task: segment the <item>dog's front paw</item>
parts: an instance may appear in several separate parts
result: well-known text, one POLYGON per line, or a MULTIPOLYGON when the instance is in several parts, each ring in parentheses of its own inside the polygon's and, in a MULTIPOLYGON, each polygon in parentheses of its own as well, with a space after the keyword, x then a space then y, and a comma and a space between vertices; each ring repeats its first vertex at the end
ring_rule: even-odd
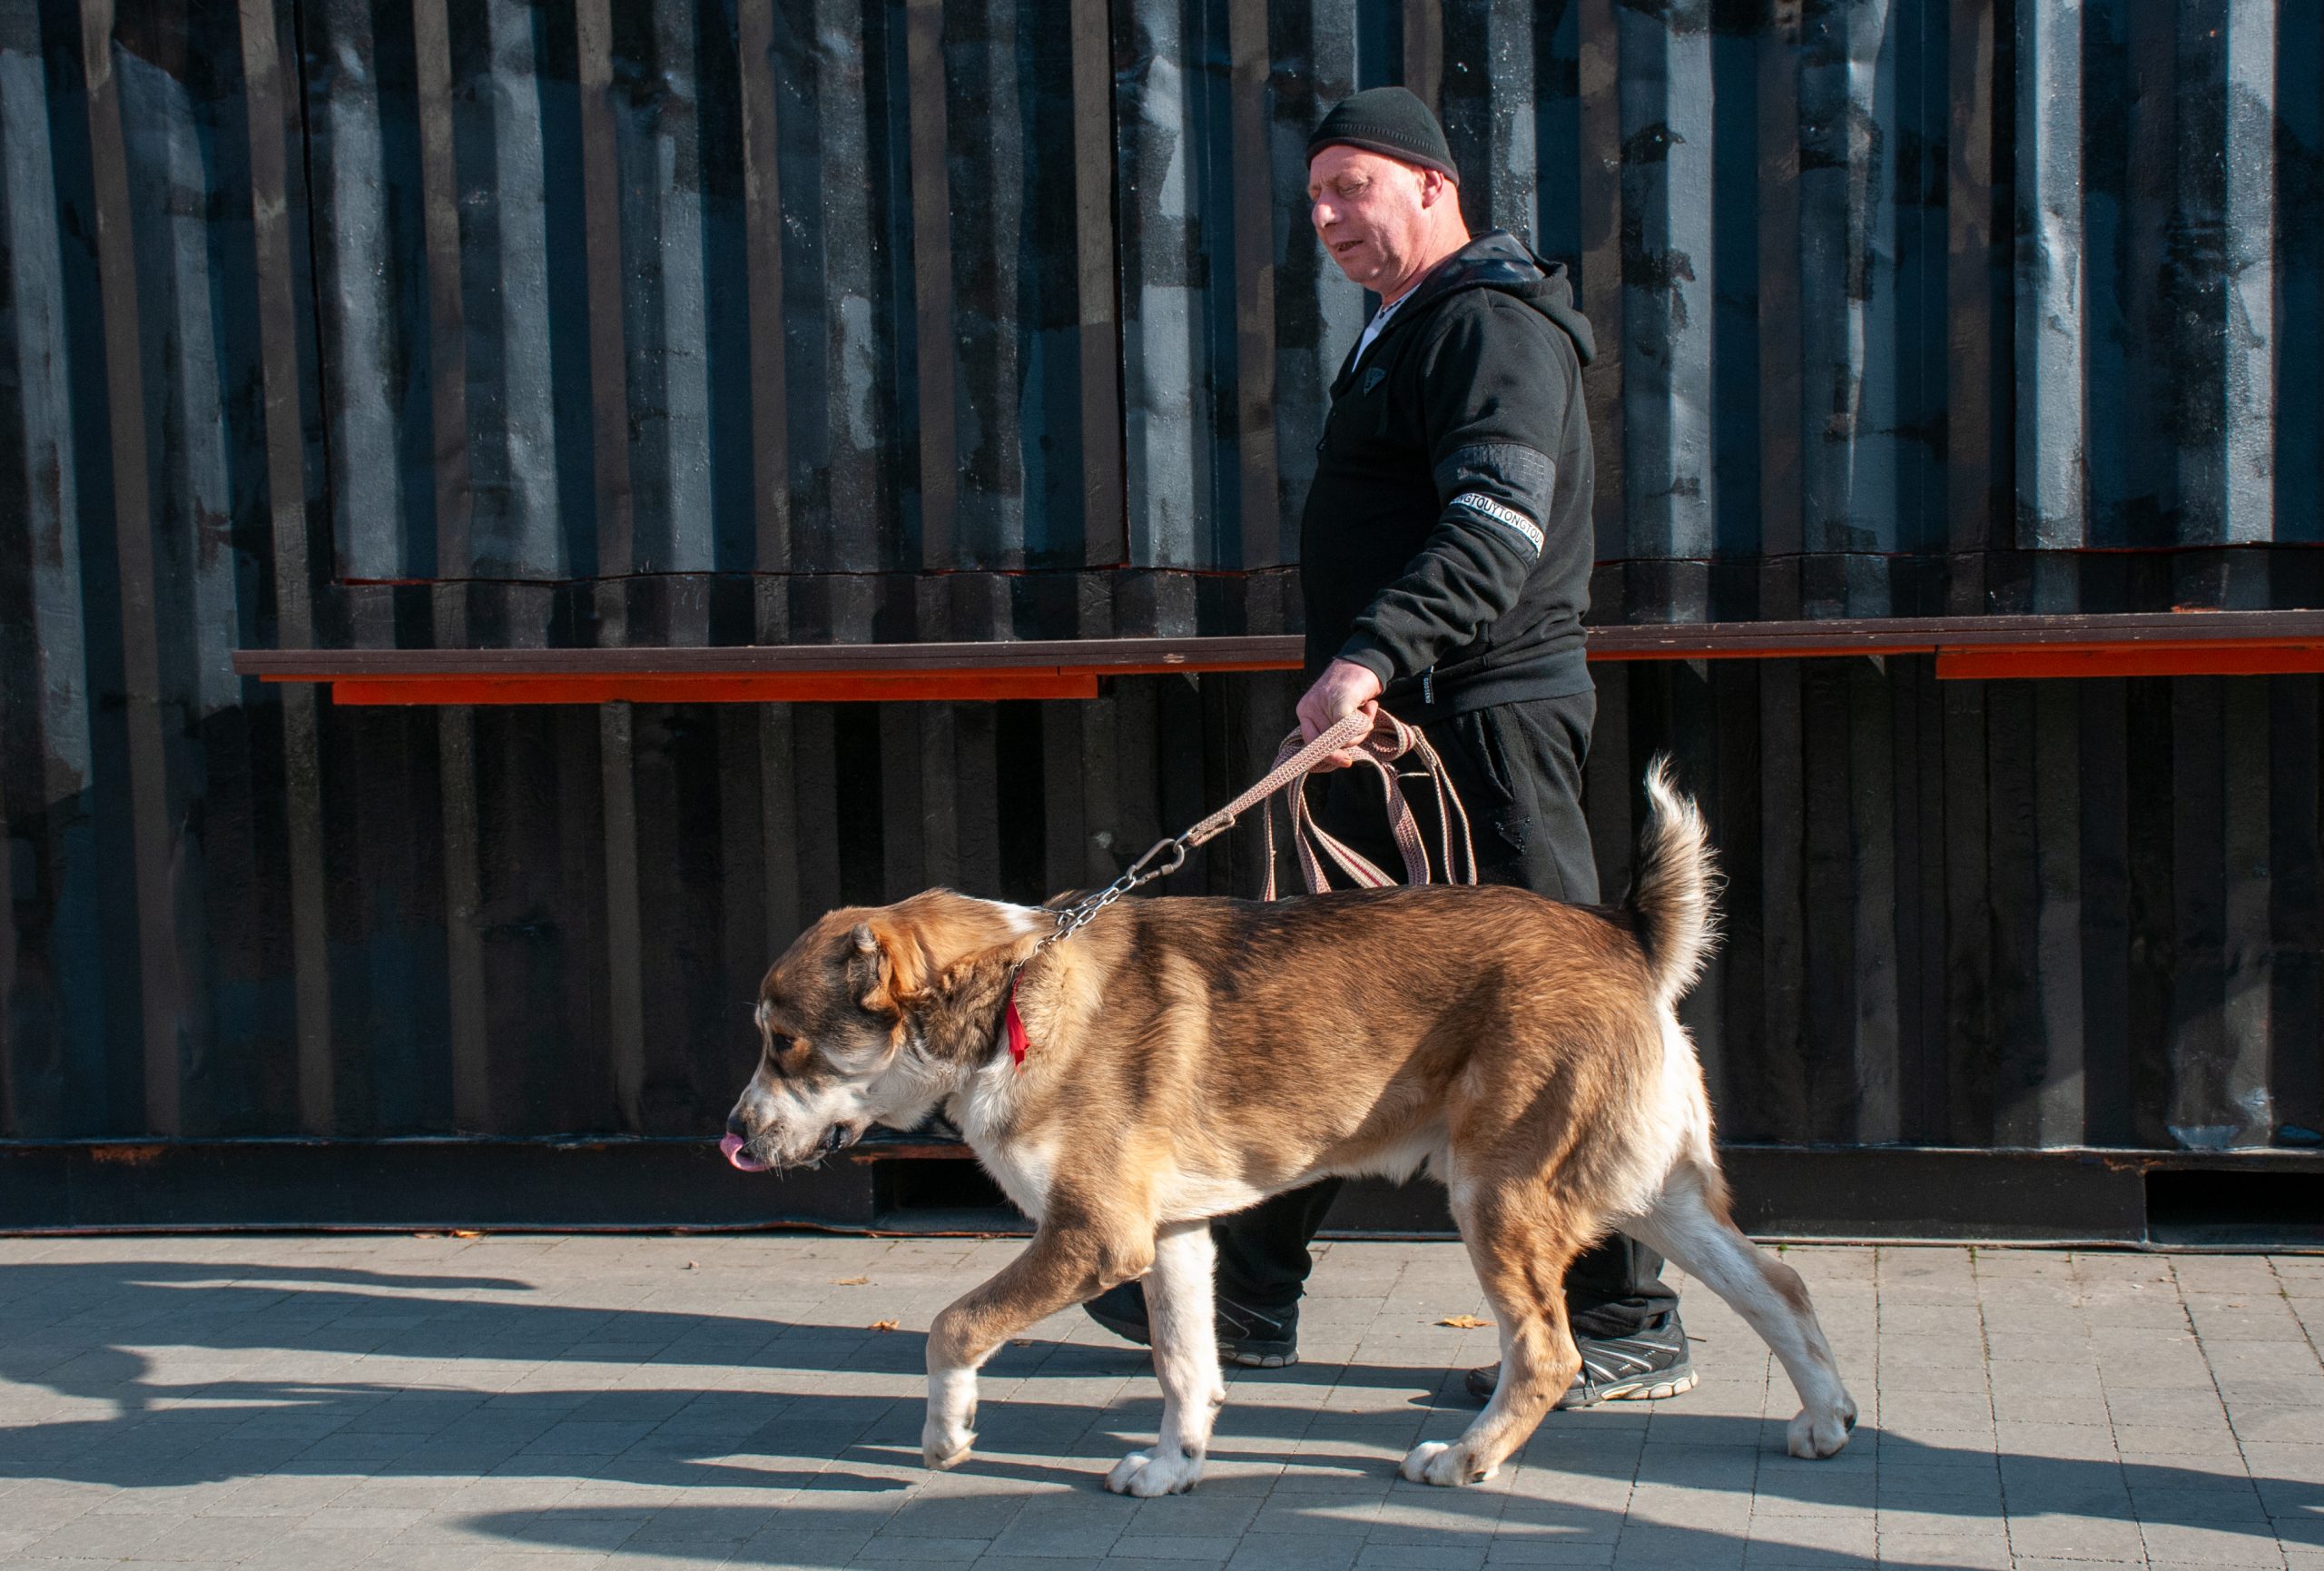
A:
POLYGON ((1492 1477, 1497 1468, 1474 1469, 1470 1451, 1464 1446, 1437 1442, 1424 1442, 1415 1447, 1405 1457, 1399 1471, 1409 1481, 1449 1487, 1482 1481, 1492 1477))
POLYGON ((967 1459, 972 1448, 976 1434, 964 1424, 946 1421, 932 1416, 924 1422, 922 1439, 924 1462, 929 1468, 940 1471, 950 1470, 967 1459))
POLYGON ((1787 1449, 1792 1456, 1805 1459, 1820 1459, 1836 1454, 1846 1445, 1856 1421, 1856 1414, 1852 1402, 1842 1408, 1818 1414, 1805 1408, 1796 1415, 1787 1428, 1787 1449))
POLYGON ((1108 1475, 1105 1486, 1112 1492, 1143 1497, 1155 1497, 1191 1490, 1199 1479, 1203 1465, 1201 1457, 1173 1453, 1158 1456, 1150 1452, 1134 1452, 1125 1457, 1108 1475))

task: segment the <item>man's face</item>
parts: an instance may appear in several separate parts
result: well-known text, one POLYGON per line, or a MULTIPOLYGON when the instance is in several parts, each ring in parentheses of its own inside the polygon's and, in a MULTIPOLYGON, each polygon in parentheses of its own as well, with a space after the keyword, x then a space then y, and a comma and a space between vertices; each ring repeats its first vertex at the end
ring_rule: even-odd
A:
POLYGON ((1408 281, 1422 260, 1428 209, 1450 189, 1442 175, 1362 149, 1338 144, 1322 149, 1310 163, 1308 188, 1312 221, 1324 247, 1350 280, 1376 292, 1393 295, 1408 281))

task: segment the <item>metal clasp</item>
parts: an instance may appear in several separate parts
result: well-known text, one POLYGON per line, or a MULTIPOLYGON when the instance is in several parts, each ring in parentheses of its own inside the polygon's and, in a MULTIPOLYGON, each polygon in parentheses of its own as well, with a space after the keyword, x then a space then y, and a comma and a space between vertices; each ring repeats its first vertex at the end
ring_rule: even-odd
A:
POLYGON ((1107 907, 1140 886, 1172 874, 1185 865, 1189 847, 1185 836, 1175 836, 1156 844, 1137 858, 1110 885, 1058 912, 1054 930, 1037 944, 1036 953, 1079 931, 1107 907), (1150 865, 1167 851, 1170 858, 1159 866, 1150 865))

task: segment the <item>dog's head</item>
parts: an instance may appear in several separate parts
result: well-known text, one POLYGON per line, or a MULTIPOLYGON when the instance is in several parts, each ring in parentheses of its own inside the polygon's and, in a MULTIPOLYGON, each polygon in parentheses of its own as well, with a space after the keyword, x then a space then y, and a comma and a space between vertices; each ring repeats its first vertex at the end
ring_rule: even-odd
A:
POLYGON ((755 1014, 763 1042, 759 1065, 730 1114, 722 1148, 733 1164, 748 1171, 802 1165, 852 1145, 875 1122, 909 1128, 928 1115, 991 1050, 996 1011, 1009 974, 1049 925, 1046 914, 935 889, 890 907, 834 910, 804 933, 765 974, 755 1014))

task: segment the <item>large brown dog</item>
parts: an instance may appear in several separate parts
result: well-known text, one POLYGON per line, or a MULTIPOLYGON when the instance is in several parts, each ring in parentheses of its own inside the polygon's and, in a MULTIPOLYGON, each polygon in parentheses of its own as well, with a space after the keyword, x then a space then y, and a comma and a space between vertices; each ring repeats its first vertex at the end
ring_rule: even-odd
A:
POLYGON ((836 910, 799 938, 761 987, 762 1062, 729 1118, 728 1156, 744 1169, 799 1165, 851 1143, 874 1122, 910 1127, 940 1106, 1038 1230, 1020 1256, 938 1316, 926 1343, 931 1398, 922 1439, 929 1466, 949 1469, 970 1454, 978 1368, 1032 1322, 1144 1275, 1164 1403, 1158 1443, 1112 1468, 1109 1488, 1150 1497, 1193 1487, 1224 1395, 1213 1331, 1211 1219, 1328 1174, 1408 1176, 1425 1163, 1449 1187, 1452 1212, 1500 1326, 1502 1358, 1494 1398, 1457 1442, 1421 1444, 1402 1464, 1407 1478, 1446 1485, 1485 1479, 1526 1439, 1580 1368, 1561 1286, 1569 1261, 1616 1227, 1664 1253, 1735 1307, 1780 1357, 1805 1405, 1787 1431, 1794 1455, 1827 1457, 1844 1446, 1856 1415, 1797 1273, 1756 1249, 1730 1223, 1699 1066, 1671 1005, 1693 982, 1712 941, 1712 869, 1702 819, 1657 768, 1634 894, 1610 916, 1506 888, 1422 886, 1257 903, 1177 898, 1118 904, 1069 940, 1035 954, 1051 914, 934 890, 885 908, 836 910), (1030 1050, 1018 1065, 1003 1026, 1014 974, 1030 1050))

